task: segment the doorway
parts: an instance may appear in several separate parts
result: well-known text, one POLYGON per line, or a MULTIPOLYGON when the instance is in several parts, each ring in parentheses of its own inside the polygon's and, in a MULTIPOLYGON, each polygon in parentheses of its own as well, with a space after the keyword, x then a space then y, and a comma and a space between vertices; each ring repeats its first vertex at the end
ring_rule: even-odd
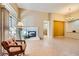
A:
POLYGON ((47 20, 43 21, 43 35, 44 39, 50 38, 49 37, 49 22, 50 21, 47 20))
POLYGON ((64 25, 64 21, 54 21, 54 37, 64 36, 64 27, 65 29, 64 25))

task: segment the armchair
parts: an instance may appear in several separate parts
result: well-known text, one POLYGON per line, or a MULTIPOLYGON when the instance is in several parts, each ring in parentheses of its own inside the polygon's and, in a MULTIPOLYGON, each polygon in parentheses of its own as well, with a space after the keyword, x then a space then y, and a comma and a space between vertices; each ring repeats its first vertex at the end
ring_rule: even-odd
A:
POLYGON ((7 51, 9 56, 19 55, 19 54, 23 53, 24 56, 25 54, 26 43, 25 40, 15 40, 9 39, 11 40, 2 41, 1 44, 6 51, 7 51))

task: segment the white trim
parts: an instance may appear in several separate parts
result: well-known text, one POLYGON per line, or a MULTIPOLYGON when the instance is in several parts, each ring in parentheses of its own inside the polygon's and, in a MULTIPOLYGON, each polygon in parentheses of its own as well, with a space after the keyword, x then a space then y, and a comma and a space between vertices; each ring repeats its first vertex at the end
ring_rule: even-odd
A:
POLYGON ((2 13, 2 41, 4 36, 3 33, 3 21, 4 23, 3 18, 3 10, 2 13))

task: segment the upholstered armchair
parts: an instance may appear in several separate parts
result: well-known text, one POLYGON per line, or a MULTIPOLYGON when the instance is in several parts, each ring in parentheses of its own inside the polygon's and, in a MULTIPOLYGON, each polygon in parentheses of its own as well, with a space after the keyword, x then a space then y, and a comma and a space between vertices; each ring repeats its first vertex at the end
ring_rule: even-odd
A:
POLYGON ((6 51, 7 51, 9 56, 11 56, 18 55, 23 53, 24 56, 25 54, 26 43, 25 40, 18 40, 8 39, 10 40, 2 41, 1 44, 6 51))

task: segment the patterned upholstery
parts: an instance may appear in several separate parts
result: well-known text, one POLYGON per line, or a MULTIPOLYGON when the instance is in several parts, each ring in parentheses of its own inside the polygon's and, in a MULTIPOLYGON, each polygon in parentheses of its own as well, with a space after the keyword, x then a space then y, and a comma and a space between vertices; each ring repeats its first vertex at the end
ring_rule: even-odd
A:
POLYGON ((18 55, 18 54, 23 53, 24 54, 25 51, 25 48, 26 48, 26 44, 24 40, 17 40, 17 41, 13 39, 9 39, 1 42, 1 44, 5 50, 7 50, 8 53, 8 55, 12 56, 11 55, 18 55), (18 42, 17 41, 18 41, 18 42), (22 43, 21 43, 22 42, 22 43), (24 42, 24 43, 23 43, 24 42))

